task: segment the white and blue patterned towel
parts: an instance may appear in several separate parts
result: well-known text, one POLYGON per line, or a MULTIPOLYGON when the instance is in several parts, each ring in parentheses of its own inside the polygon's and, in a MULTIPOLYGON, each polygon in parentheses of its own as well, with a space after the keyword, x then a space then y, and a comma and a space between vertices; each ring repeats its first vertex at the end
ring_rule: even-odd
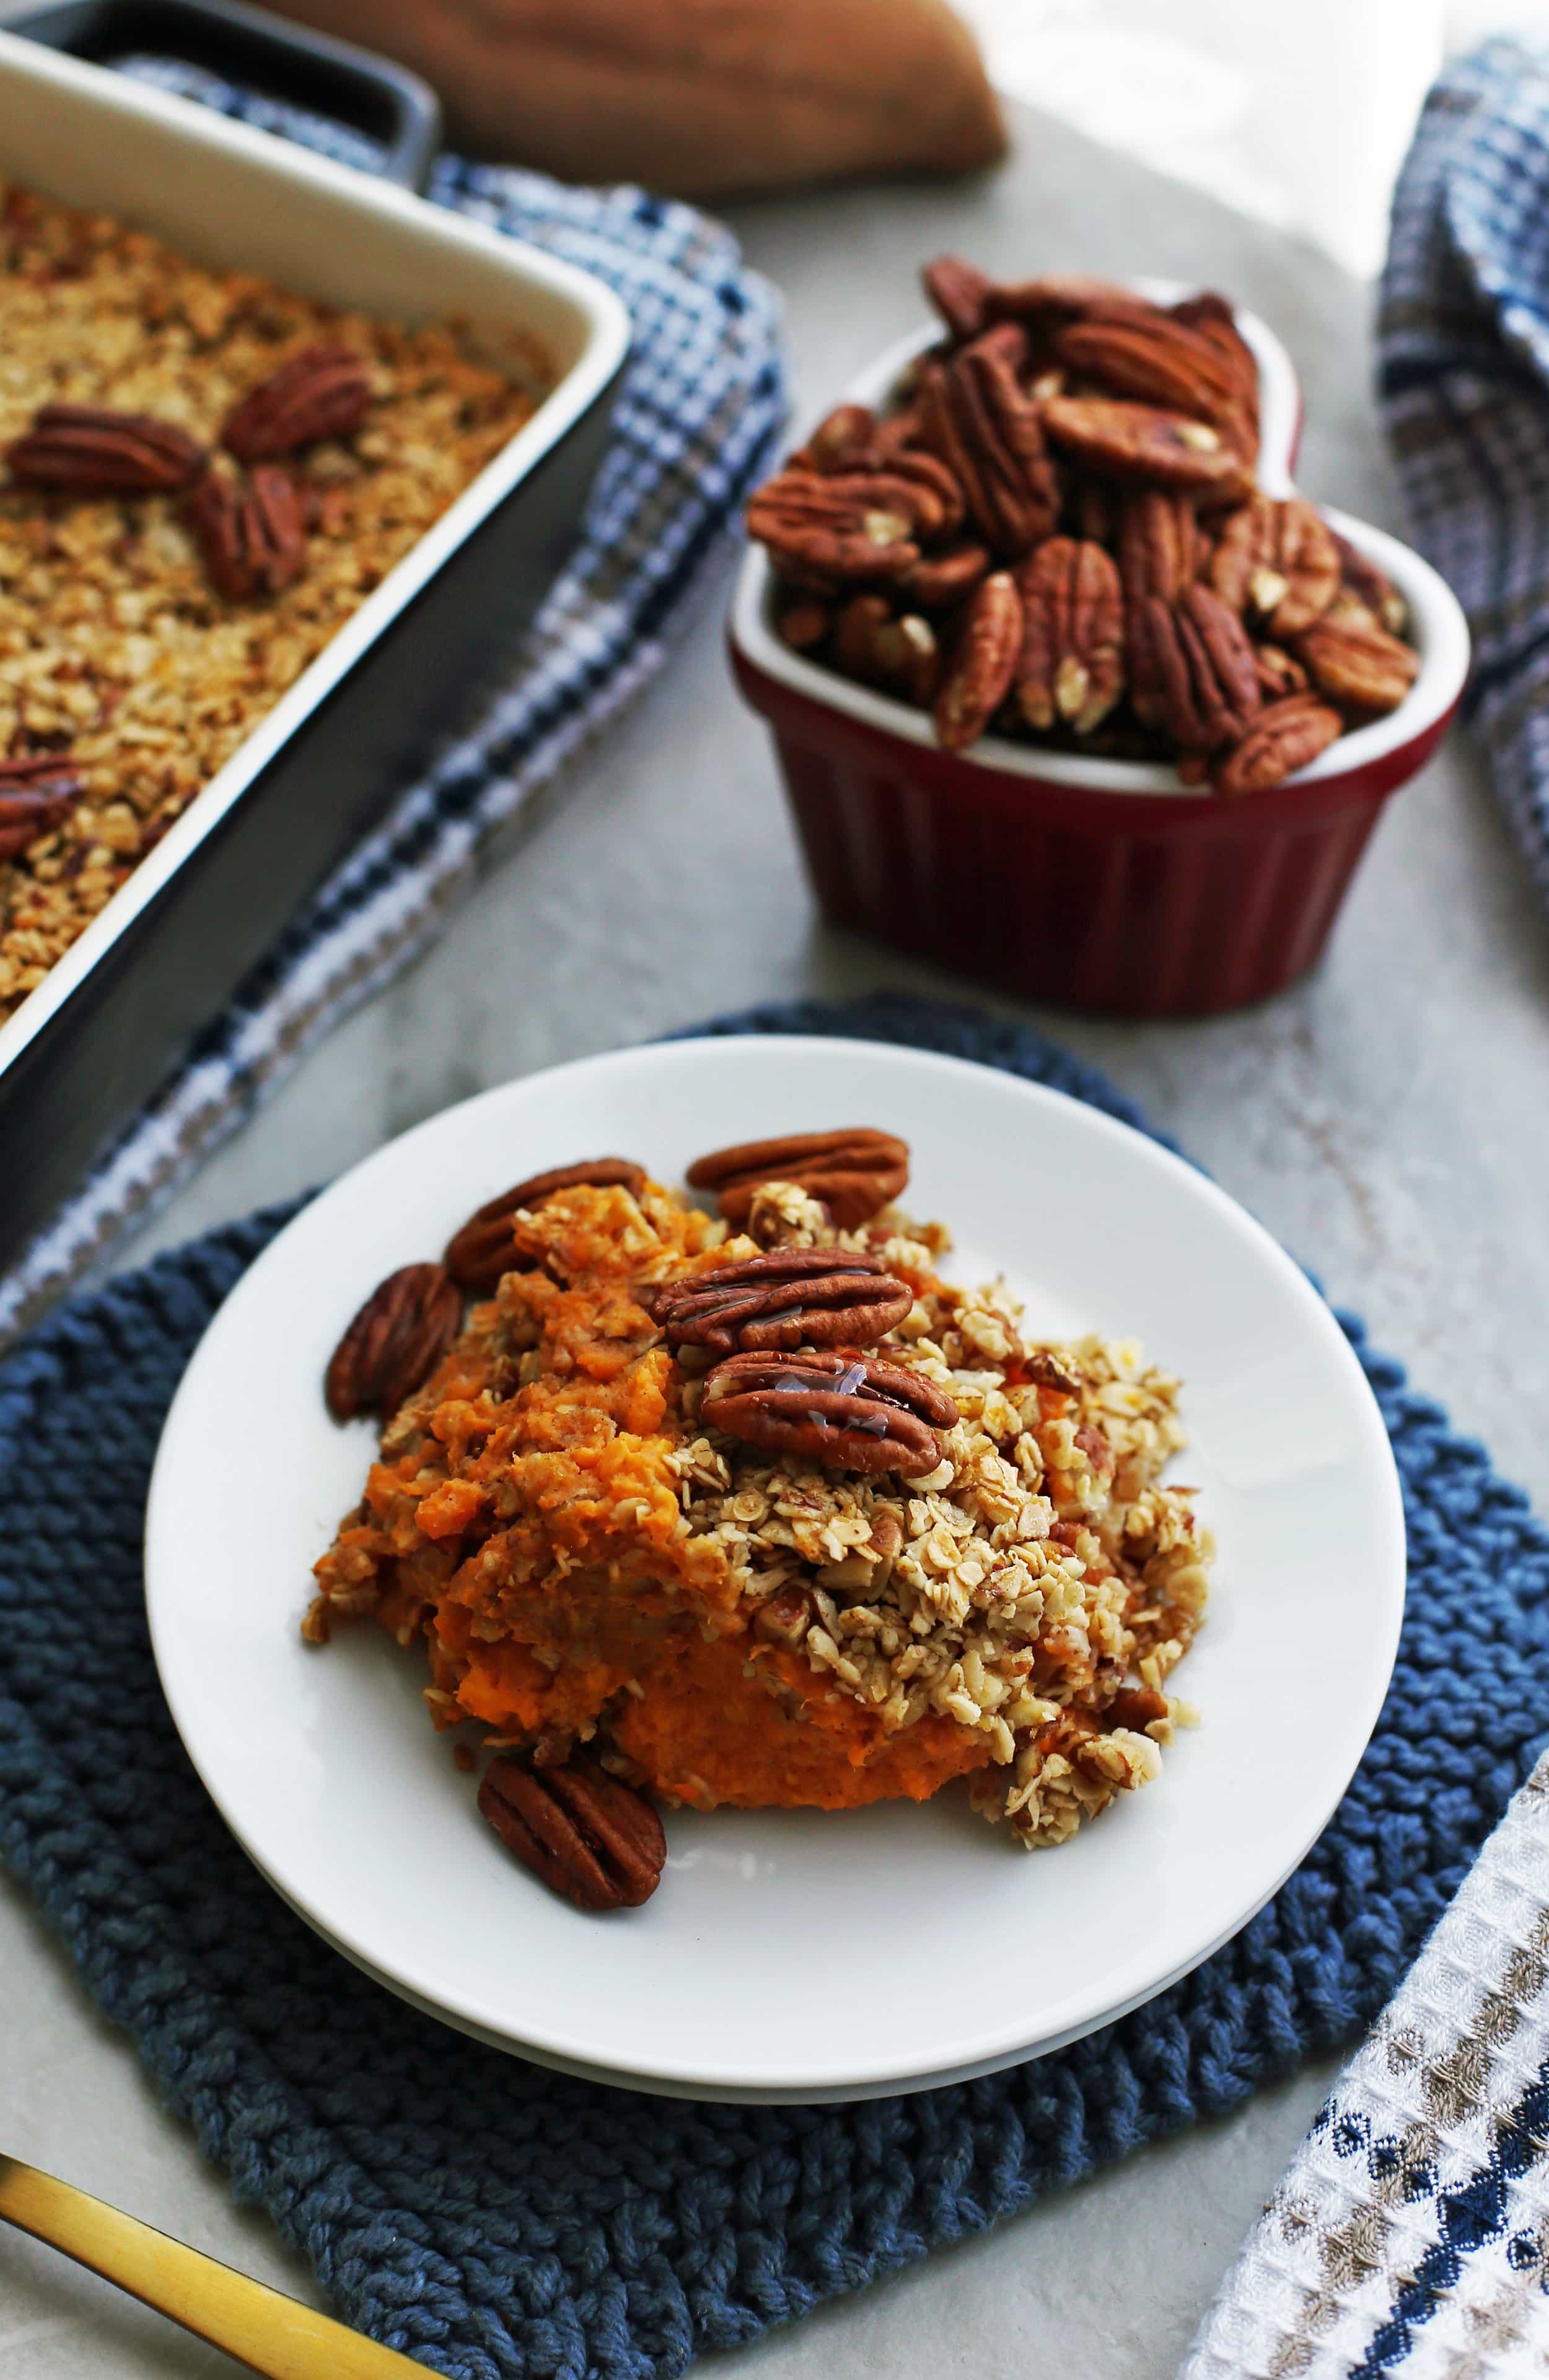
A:
MULTIPOLYGON (((629 307, 635 340, 615 410, 611 439, 572 555, 537 615, 521 673, 423 782, 405 788, 381 825, 348 856, 152 1102, 0 1285, 0 1343, 12 1337, 192 1172, 318 1040, 423 950, 475 876, 492 831, 523 810, 659 667, 693 595, 770 455, 786 411, 775 293, 744 266, 730 233, 695 210, 629 188, 574 189, 530 172, 478 166, 446 156, 437 164, 430 197, 554 253, 606 281, 629 307)), ((335 126, 243 97, 205 75, 141 64, 159 81, 367 165, 371 147, 335 126)))
POLYGON ((1431 92, 1398 187, 1379 317, 1380 397, 1416 539, 1458 595, 1468 616, 1476 658, 1465 710, 1489 757, 1498 793, 1541 893, 1549 900, 1549 47, 1501 37, 1451 65, 1431 92))

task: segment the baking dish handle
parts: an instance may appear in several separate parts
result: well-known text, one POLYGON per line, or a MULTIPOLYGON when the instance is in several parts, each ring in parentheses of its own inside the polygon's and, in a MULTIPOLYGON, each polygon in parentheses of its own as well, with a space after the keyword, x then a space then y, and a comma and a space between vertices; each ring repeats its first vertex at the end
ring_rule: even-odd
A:
POLYGON ((139 52, 169 56, 276 100, 339 121, 380 142, 384 153, 378 170, 387 178, 416 190, 423 188, 441 140, 441 108, 435 93, 419 77, 367 49, 305 29, 240 0, 42 0, 0 18, 0 28, 93 62, 110 66, 139 52))

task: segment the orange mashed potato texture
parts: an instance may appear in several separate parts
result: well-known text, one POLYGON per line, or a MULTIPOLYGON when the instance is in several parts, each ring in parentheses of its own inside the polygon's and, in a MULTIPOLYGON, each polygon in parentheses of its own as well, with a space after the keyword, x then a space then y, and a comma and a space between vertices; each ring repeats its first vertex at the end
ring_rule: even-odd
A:
POLYGON ((569 1189, 513 1221, 513 1265, 431 1378, 388 1423, 361 1501, 321 1562, 308 1634, 325 1640, 336 1620, 369 1616, 429 1654, 428 1701, 439 1725, 482 1721, 493 1742, 551 1763, 587 1744, 618 1774, 673 1803, 845 1807, 894 1796, 922 1800, 971 1773, 975 1802, 1033 1843, 1059 1841, 1114 1795, 1153 1776, 1181 1709, 1158 1691, 1203 1614, 1209 1548, 1184 1492, 1159 1486, 1160 1468, 1180 1442, 1174 1384, 1097 1341, 1060 1352, 1053 1389, 1003 1290, 966 1295, 938 1280, 932 1236, 890 1212, 844 1242, 879 1255, 916 1292, 914 1310, 876 1351, 949 1388, 961 1411, 941 1466, 924 1479, 853 1478, 728 1439, 698 1419, 699 1377, 672 1357, 640 1298, 651 1284, 757 1251, 671 1192, 647 1182, 637 1199, 623 1187, 569 1189))

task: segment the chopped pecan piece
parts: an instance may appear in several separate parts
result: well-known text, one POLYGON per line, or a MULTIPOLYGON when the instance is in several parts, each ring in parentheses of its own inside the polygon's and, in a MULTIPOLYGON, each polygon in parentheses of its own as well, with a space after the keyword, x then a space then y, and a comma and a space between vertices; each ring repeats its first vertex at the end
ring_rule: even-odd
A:
POLYGON ((979 738, 1012 687, 1022 649, 1023 607, 1011 574, 1002 571, 985 578, 971 595, 964 613, 961 633, 937 698, 934 715, 938 740, 948 750, 962 749, 979 738))
POLYGON ((443 1266, 422 1262, 404 1267, 383 1280, 354 1317, 331 1359, 325 1378, 325 1400, 334 1418, 345 1422, 368 1410, 389 1415, 426 1380, 455 1338, 461 1316, 461 1298, 443 1266))
POLYGON ((1207 589, 1195 585, 1174 605, 1145 598, 1131 613, 1129 648, 1133 707, 1144 721, 1165 727, 1185 753, 1205 754, 1240 741, 1260 707, 1261 698, 1253 648, 1240 620, 1207 589))
POLYGON ((756 492, 746 508, 749 534, 768 546, 779 567, 789 576, 798 569, 818 573, 827 580, 884 580, 902 577, 920 557, 913 534, 919 511, 928 508, 916 487, 891 475, 862 473, 829 477, 788 467, 756 492))
POLYGON ((301 349, 265 378, 230 410, 221 431, 222 444, 239 461, 248 464, 283 457, 311 443, 349 436, 362 422, 371 399, 369 377, 362 358, 345 347, 319 344, 301 349))
POLYGON ((573 1762, 532 1771, 513 1759, 500 1759, 489 1767, 477 1795, 479 1811, 515 1856, 545 1884, 583 1911, 596 1912, 642 1905, 657 1888, 665 1862, 665 1839, 659 1813, 644 1796, 592 1763, 573 1762))
POLYGON ((1203 334, 1158 311, 1129 318, 1086 319, 1066 325, 1054 339, 1054 355, 1071 372, 1098 383, 1116 396, 1134 399, 1173 413, 1195 417, 1229 431, 1240 420, 1240 391, 1234 374, 1218 349, 1203 334))
POLYGON ((922 268, 922 281, 927 297, 956 341, 968 341, 984 328, 986 299, 992 286, 986 275, 963 260, 949 253, 928 262, 922 268))
POLYGON ((840 666, 861 680, 877 685, 921 707, 930 705, 940 669, 940 652, 935 631, 926 620, 914 613, 896 617, 886 597, 864 593, 852 598, 839 615, 835 635, 835 657, 840 666))
POLYGON ((19 857, 36 839, 67 820, 84 789, 84 781, 67 753, 25 755, 0 760, 0 865, 19 857))
POLYGON ((1218 497, 1246 493, 1251 483, 1248 465, 1215 426, 1143 405, 1115 400, 1054 397, 1042 407, 1043 425, 1050 441, 1092 470, 1108 476, 1144 480, 1164 487, 1199 490, 1218 497))
POLYGON ((6 449, 12 478, 21 484, 61 493, 98 495, 171 492, 188 484, 205 466, 204 449, 183 430, 152 417, 83 405, 53 403, 39 407, 29 431, 6 449))
POLYGON ((521 1261, 513 1246, 512 1222, 517 1212, 532 1209, 561 1190, 582 1186, 604 1187, 622 1186, 637 1197, 647 1177, 643 1166, 618 1157, 606 1157, 553 1169, 525 1180, 481 1206, 449 1241, 442 1260, 453 1280, 473 1296, 491 1295, 504 1272, 521 1268, 521 1261))
POLYGON ((212 470, 206 472, 187 499, 187 516, 212 584, 225 599, 236 601, 278 593, 299 576, 306 563, 306 537, 302 508, 295 485, 287 475, 269 466, 259 466, 244 485, 212 470))
POLYGON ((791 456, 791 462, 827 475, 844 474, 866 459, 877 433, 876 417, 868 407, 848 402, 832 409, 811 433, 805 446, 791 456))
POLYGON ((1120 1689, 1098 1715, 1099 1722, 1108 1729, 1122 1728, 1140 1731, 1168 1716, 1168 1698, 1156 1689, 1143 1686, 1120 1689))
POLYGON ((674 1351, 685 1345, 705 1347, 722 1356, 741 1351, 868 1345, 894 1328, 911 1311, 914 1294, 908 1285, 886 1273, 879 1260, 832 1248, 788 1248, 743 1262, 719 1266, 660 1285, 649 1295, 649 1311, 674 1351))
POLYGON ((1236 798, 1271 789, 1308 764, 1343 732, 1340 714, 1311 694, 1289 697, 1262 710, 1241 741, 1216 762, 1212 778, 1217 793, 1236 798))
POLYGON ((1057 537, 1045 542, 1023 565, 1018 577, 1023 616, 1023 640, 1016 673, 1017 701, 1029 724, 1041 730, 1066 723, 1079 735, 1088 734, 1114 707, 1123 687, 1122 598, 1119 573, 1110 556, 1095 543, 1057 537))
POLYGON ((1332 616, 1321 620, 1297 640, 1295 650, 1317 690, 1335 701, 1363 712, 1387 712, 1397 708, 1406 697, 1419 671, 1419 657, 1414 650, 1362 613, 1359 616, 1332 616))
POLYGON ((1132 606, 1148 595, 1174 603, 1196 579, 1204 543, 1192 501, 1187 496, 1156 489, 1141 489, 1126 498, 1119 522, 1119 569, 1126 601, 1132 606))
POLYGON ((1408 607, 1402 595, 1375 564, 1361 550, 1337 533, 1333 533, 1335 544, 1340 557, 1343 587, 1392 635, 1402 636, 1408 627, 1408 607))
POLYGON ((1259 494, 1231 516, 1223 528, 1211 563, 1210 580, 1216 593, 1237 613, 1254 615, 1270 637, 1284 641, 1307 629, 1327 611, 1340 587, 1340 561, 1332 534, 1312 507, 1300 498, 1278 500, 1259 494))
POLYGON ((836 1350, 797 1354, 736 1354, 718 1365, 704 1378, 700 1417, 724 1434, 786 1457, 812 1460, 869 1475, 891 1471, 912 1477, 935 1469, 945 1455, 940 1435, 959 1418, 954 1400, 918 1373, 872 1356, 836 1350))
POLYGON ((903 1139, 872 1128, 846 1128, 735 1145, 703 1156, 686 1170, 690 1186, 715 1192, 723 1219, 739 1226, 747 1220, 756 1189, 768 1182, 793 1183, 829 1208, 837 1227, 849 1232, 866 1222, 901 1195, 908 1181, 909 1149, 903 1139))
POLYGON ((997 552, 1013 557, 1025 552, 1052 529, 1059 515, 1059 486, 1043 435, 1039 404, 1021 387, 1017 367, 1025 341, 1014 326, 1004 325, 980 338, 928 374, 921 388, 921 401, 927 441, 965 492, 969 511, 980 534, 997 552))

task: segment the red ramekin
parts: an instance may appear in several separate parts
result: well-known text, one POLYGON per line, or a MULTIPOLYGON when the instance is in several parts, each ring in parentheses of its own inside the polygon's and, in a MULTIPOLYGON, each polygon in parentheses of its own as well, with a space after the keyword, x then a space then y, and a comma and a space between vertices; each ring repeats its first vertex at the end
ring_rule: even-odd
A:
MULTIPOLYGON (((732 666, 744 697, 770 722, 811 879, 825 915, 925 958, 1047 1002, 1141 1015, 1214 1013, 1268 998, 1302 974, 1318 956, 1383 805, 1430 757, 1457 707, 1469 667, 1468 628, 1449 588, 1413 550, 1368 525, 1325 510, 1330 524, 1374 561, 1406 598, 1422 669, 1399 710, 1345 736, 1279 789, 1234 801, 1181 783, 1171 767, 1054 753, 991 735, 956 755, 936 746, 928 715, 792 652, 773 631, 771 575, 762 548, 748 549, 730 625, 732 666)), ((1239 312, 1238 324, 1259 359, 1262 422, 1259 480, 1270 493, 1289 492, 1301 410, 1295 375, 1284 347, 1257 318, 1239 312)), ((891 349, 845 395, 872 405, 885 400, 907 360, 940 334, 934 326, 891 349)), ((1183 292, 1147 282, 1144 294, 1168 299, 1183 292)))

